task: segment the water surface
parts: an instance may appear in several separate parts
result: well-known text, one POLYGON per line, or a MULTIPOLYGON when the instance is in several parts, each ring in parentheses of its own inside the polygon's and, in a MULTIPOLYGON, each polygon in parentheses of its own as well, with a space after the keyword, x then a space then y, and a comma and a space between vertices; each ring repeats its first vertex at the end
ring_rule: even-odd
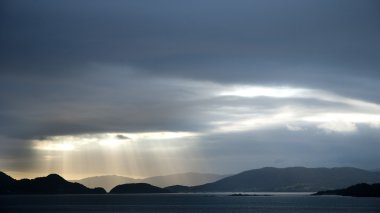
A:
POLYGON ((274 196, 228 196, 229 193, 200 193, 198 194, 158 194, 102 195, 14 195, 0 196, 0 212, 223 212, 262 212, 266 213, 277 212, 304 212, 308 213, 317 212, 373 212, 380 213, 380 198, 359 198, 335 196, 311 196, 307 194, 289 193, 282 193, 278 194, 270 193, 252 193, 255 194, 270 194, 274 196))

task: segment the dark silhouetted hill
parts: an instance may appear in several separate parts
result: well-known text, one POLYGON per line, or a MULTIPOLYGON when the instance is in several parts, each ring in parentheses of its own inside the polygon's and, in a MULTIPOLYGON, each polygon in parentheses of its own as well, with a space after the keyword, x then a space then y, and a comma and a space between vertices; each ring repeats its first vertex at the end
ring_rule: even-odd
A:
POLYGON ((2 172, 0 172, 0 194, 7 194, 13 189, 11 188, 16 182, 16 180, 6 174, 2 172))
POLYGON ((156 186, 161 187, 165 187, 173 185, 177 185, 194 186, 214 182, 228 176, 226 175, 199 173, 190 172, 188 173, 183 173, 175 174, 160 176, 156 176, 140 179, 131 178, 123 176, 110 175, 89 177, 87 178, 76 180, 71 180, 71 182, 77 182, 91 188, 96 187, 101 187, 109 191, 113 188, 118 185, 132 183, 147 183, 156 186))
POLYGON ((344 196, 363 197, 380 197, 380 183, 372 184, 372 185, 364 183, 354 185, 344 189, 331 190, 325 191, 321 191, 314 194, 312 195, 339 195, 344 196))
MULTIPOLYGON (((359 183, 380 183, 380 172, 376 172, 347 167, 337 168, 309 168, 301 167, 279 168, 265 167, 267 168, 249 170, 211 183, 191 187, 176 185, 167 187, 163 189, 149 184, 125 184, 114 187, 110 193, 157 193, 180 192, 278 192, 304 192, 323 191, 342 188, 359 183)), ((90 189, 78 183, 70 183, 58 175, 50 175, 46 177, 31 179, 16 180, 3 173, 0 173, 0 193, 5 194, 82 194, 105 193, 103 188, 90 189)))
POLYGON ((4 173, 0 171, 0 183, 6 184, 15 182, 16 180, 4 173))
POLYGON ((51 174, 45 177, 40 177, 33 179, 26 179, 16 180, 8 176, 1 172, 0 177, 0 193, 5 194, 99 194, 106 193, 103 188, 97 188, 91 189, 84 186, 78 183, 72 183, 67 181, 59 175, 55 174, 51 174))
POLYGON ((170 186, 163 188, 166 189, 173 193, 184 192, 191 192, 191 187, 187 186, 177 185, 172 185, 174 186, 170 186))
POLYGON ((104 176, 98 176, 90 177, 78 180, 69 180, 72 182, 77 182, 91 188, 97 187, 101 187, 105 189, 107 191, 109 191, 116 186, 121 184, 142 182, 137 179, 122 176, 112 175, 106 175, 104 176))
POLYGON ((141 179, 140 182, 147 183, 157 186, 161 187, 165 187, 175 185, 194 186, 209 183, 214 182, 223 178, 227 177, 228 175, 213 174, 207 173, 202 173, 188 172, 190 173, 170 174, 172 175, 157 176, 141 179))
POLYGON ((250 170, 228 177, 212 183, 191 187, 190 191, 193 192, 273 192, 306 192, 319 191, 339 188, 363 182, 373 183, 380 182, 380 172, 373 172, 349 167, 335 168, 307 168, 301 167, 279 168, 266 167, 266 168, 250 170))
POLYGON ((139 193, 170 193, 170 191, 166 189, 165 189, 155 186, 145 183, 133 183, 129 184, 125 184, 119 185, 111 189, 110 193, 113 194, 120 194, 139 193))

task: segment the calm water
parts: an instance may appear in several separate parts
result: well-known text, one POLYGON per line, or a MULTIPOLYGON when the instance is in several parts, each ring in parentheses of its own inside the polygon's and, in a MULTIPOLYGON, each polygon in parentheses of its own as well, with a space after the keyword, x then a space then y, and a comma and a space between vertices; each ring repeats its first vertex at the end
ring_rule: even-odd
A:
POLYGON ((339 212, 380 212, 380 198, 358 198, 334 196, 326 196, 318 197, 301 194, 277 194, 274 196, 243 196, 235 197, 224 194, 145 194, 143 195, 62 195, 4 196, 0 196, 0 212, 266 212, 339 212))

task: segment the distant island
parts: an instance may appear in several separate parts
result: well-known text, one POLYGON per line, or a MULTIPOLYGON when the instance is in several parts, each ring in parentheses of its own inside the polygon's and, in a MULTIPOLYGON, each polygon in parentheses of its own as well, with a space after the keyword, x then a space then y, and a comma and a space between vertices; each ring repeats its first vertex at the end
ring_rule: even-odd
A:
MULTIPOLYGON (((281 168, 265 167, 265 168, 249 170, 209 183, 195 186, 190 186, 174 185, 163 188, 147 183, 128 183, 120 184, 112 188, 110 194, 133 193, 172 193, 223 192, 233 192, 237 193, 250 192, 315 192, 322 191, 326 193, 330 190, 342 188, 359 183, 380 183, 380 172, 370 171, 354 168, 347 167, 335 168, 313 168, 297 167, 281 168)), ((75 183, 67 181, 57 174, 52 174, 41 178, 16 180, 4 173, 0 172, 0 194, 103 194, 107 192, 101 187, 89 188, 79 183, 75 183)), ((190 178, 195 176, 191 173, 188 173, 190 178)))
POLYGON ((360 183, 362 184, 358 184, 348 187, 348 188, 333 190, 321 191, 314 194, 312 195, 339 195, 343 196, 362 197, 380 197, 380 183, 372 184, 360 183))
POLYGON ((274 195, 266 194, 248 194, 238 193, 234 193, 236 194, 231 194, 228 196, 235 196, 233 197, 238 196, 236 197, 245 196, 272 196, 274 195))
POLYGON ((114 175, 94 176, 76 180, 70 180, 68 181, 80 183, 90 188, 98 187, 102 187, 107 191, 109 191, 116 186, 121 184, 134 183, 147 183, 155 186, 162 187, 166 187, 174 185, 193 186, 214 182, 230 175, 213 174, 207 173, 201 173, 190 172, 186 173, 182 173, 159 176, 156 176, 145 178, 140 179, 123 176, 114 175))
POLYGON ((249 170, 222 179, 211 183, 191 187, 181 186, 166 187, 173 192, 313 192, 341 188, 363 182, 372 183, 380 182, 380 172, 370 171, 350 167, 330 168, 315 168, 295 167, 283 168, 265 167, 265 168, 249 170))
POLYGON ((178 185, 172 185, 174 186, 169 186, 164 188, 172 192, 191 192, 192 188, 193 187, 178 185))
POLYGON ((107 192, 104 189, 99 187, 92 189, 86 187, 81 184, 77 183, 72 183, 67 181, 59 175, 55 174, 51 174, 45 177, 40 177, 33 179, 26 179, 16 180, 2 172, 0 172, 0 194, 103 194, 107 192))
POLYGON ((113 188, 109 193, 112 194, 126 194, 145 193, 171 193, 169 190, 165 189, 155 186, 145 183, 132 183, 130 184, 125 184, 119 185, 113 188))

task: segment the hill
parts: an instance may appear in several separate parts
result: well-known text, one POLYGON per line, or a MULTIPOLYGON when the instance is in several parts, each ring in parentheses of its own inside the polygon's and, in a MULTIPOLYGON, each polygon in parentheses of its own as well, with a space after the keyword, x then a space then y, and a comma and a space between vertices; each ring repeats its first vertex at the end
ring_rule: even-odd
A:
POLYGON ((71 180, 71 182, 77 182, 91 188, 96 187, 101 187, 108 191, 110 191, 114 187, 121 184, 134 183, 147 183, 156 186, 161 187, 165 187, 173 185, 179 185, 192 186, 199 185, 207 183, 214 182, 223 178, 227 175, 212 174, 198 173, 190 173, 183 173, 161 176, 157 176, 140 179, 131 178, 122 176, 111 175, 105 176, 100 176, 90 177, 78 180, 71 180))
MULTIPOLYGON (((256 169, 245 171, 238 174, 227 177, 214 182, 195 186, 185 186, 174 184, 163 189, 149 184, 124 184, 114 187, 110 193, 156 193, 179 192, 280 192, 304 192, 323 191, 342 188, 359 183, 376 183, 380 182, 380 172, 367 171, 360 169, 347 167, 337 168, 311 168, 299 167, 281 168, 265 167, 267 168, 256 169)), ((16 180, 3 173, 0 172, 0 194, 82 194, 105 193, 103 188, 90 189, 78 183, 70 183, 58 175, 53 174, 46 177, 31 179, 16 180)), ((174 180, 170 183, 177 183, 174 178, 199 176, 201 181, 202 174, 187 173, 182 175, 161 176, 144 179, 143 180, 159 183, 163 185, 170 184, 169 180, 174 180)), ((136 181, 139 179, 125 179, 119 176, 106 176, 122 181, 127 180, 132 181, 136 181)), ((97 177, 101 180, 108 180, 101 177, 97 177)), ((96 184, 95 180, 92 184, 96 184)))
POLYGON ((55 174, 51 174, 45 177, 40 177, 33 179, 26 179, 16 180, 8 176, 4 173, 0 173, 0 178, 1 183, 0 192, 2 194, 99 194, 106 193, 103 188, 97 188, 91 189, 84 186, 78 183, 72 183, 67 181, 59 175, 55 174))
POLYGON ((9 193, 12 189, 12 187, 17 181, 11 177, 6 174, 2 172, 0 172, 0 194, 5 194, 9 193))
POLYGON ((358 183, 365 182, 371 183, 380 182, 380 172, 373 172, 349 167, 335 168, 307 168, 301 167, 279 168, 266 167, 266 168, 250 170, 228 177, 212 183, 192 187, 186 192, 225 192, 229 191, 234 192, 287 192, 306 192, 319 191, 340 188, 358 183))
POLYGON ((325 191, 321 191, 314 194, 312 195, 339 195, 344 196, 363 197, 380 197, 380 183, 370 185, 365 183, 360 183, 362 184, 357 184, 344 189, 331 190, 325 191))
POLYGON ((227 175, 214 174, 206 173, 198 173, 190 172, 188 173, 184 173, 176 174, 161 176, 156 176, 143 179, 141 179, 141 182, 148 183, 155 186, 164 187, 175 185, 194 186, 209 183, 214 182, 223 178, 227 177, 227 175))
POLYGON ((153 186, 149 184, 145 183, 133 183, 129 184, 125 184, 119 185, 111 189, 110 193, 113 194, 120 194, 139 193, 170 193, 170 191, 166 189, 163 189, 159 187, 153 186))
POLYGON ((72 182, 76 182, 84 185, 90 188, 98 187, 102 187, 103 188, 107 191, 109 191, 113 188, 118 185, 129 183, 136 183, 141 182, 137 179, 122 176, 112 175, 107 175, 105 176, 98 176, 90 177, 78 180, 69 180, 72 182))
POLYGON ((191 187, 179 185, 172 185, 174 186, 169 186, 164 188, 166 189, 173 193, 182 192, 191 192, 191 187))

